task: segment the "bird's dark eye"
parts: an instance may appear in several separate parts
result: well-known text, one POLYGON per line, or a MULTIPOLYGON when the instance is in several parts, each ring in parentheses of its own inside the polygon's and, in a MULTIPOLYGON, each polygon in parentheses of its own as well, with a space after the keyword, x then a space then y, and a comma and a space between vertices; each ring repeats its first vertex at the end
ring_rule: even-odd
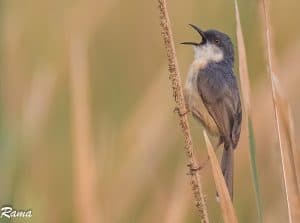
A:
POLYGON ((219 39, 215 39, 215 43, 218 44, 220 43, 220 40, 219 39))

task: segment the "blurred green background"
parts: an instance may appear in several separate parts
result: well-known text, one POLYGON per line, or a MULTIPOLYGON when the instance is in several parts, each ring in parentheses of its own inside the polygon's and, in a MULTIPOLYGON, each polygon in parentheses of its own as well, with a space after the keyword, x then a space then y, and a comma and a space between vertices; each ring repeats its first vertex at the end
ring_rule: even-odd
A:
MULTIPOLYGON (((107 223, 158 222, 168 223, 199 222, 198 214, 193 204, 183 149, 183 140, 176 115, 172 112, 175 106, 168 79, 167 64, 163 43, 160 35, 159 14, 156 1, 78 0, 2 0, 0 10, 1 31, 0 76, 0 206, 9 204, 18 209, 32 209, 33 217, 29 219, 11 219, 11 222, 73 222, 88 223, 103 222, 107 223)), ((257 155, 264 212, 264 222, 280 223, 287 222, 287 209, 282 181, 281 165, 272 104, 270 82, 266 70, 260 1, 240 1, 239 5, 246 46, 251 83, 254 131, 257 143, 257 155)), ((300 119, 298 115, 300 111, 299 95, 300 45, 299 19, 300 3, 295 0, 283 1, 273 0, 271 4, 271 16, 274 51, 276 56, 276 70, 293 110, 295 121, 296 136, 299 135, 300 119)), ((191 0, 187 1, 168 1, 169 9, 181 74, 183 81, 193 57, 192 49, 178 44, 183 41, 198 40, 198 35, 186 26, 191 22, 205 29, 214 28, 229 33, 236 47, 234 1, 217 0, 209 1, 191 0)), ((244 121, 240 142, 235 154, 235 206, 240 223, 257 222, 257 217, 250 168, 248 145, 244 121)), ((222 222, 219 205, 215 199, 215 188, 209 164, 201 173, 211 222, 222 222)), ((194 142, 199 160, 205 160, 207 155, 203 141, 202 128, 190 118, 194 142)), ((1 217, 0 222, 10 222, 1 217)))

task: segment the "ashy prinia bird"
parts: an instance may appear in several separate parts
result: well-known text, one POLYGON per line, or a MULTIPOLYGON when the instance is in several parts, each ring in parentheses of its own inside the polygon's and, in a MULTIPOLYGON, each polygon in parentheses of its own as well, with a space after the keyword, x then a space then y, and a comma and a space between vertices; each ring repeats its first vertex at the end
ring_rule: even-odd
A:
POLYGON ((234 150, 237 146, 239 140, 241 127, 242 113, 239 89, 236 78, 233 71, 234 61, 234 50, 232 42, 228 35, 216 30, 210 30, 204 31, 194 25, 189 25, 198 32, 202 38, 200 42, 184 42, 181 44, 192 45, 194 49, 194 59, 191 65, 187 77, 184 92, 187 110, 192 113, 193 117, 201 123, 207 129, 210 134, 219 137, 218 147, 223 144, 224 148, 221 163, 221 167, 231 199, 233 199, 233 172, 234 150))

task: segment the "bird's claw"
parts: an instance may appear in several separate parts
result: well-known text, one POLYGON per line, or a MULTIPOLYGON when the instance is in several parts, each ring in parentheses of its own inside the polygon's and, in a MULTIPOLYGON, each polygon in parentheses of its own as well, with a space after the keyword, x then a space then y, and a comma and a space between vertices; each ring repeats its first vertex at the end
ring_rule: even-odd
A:
POLYGON ((186 111, 182 112, 180 111, 179 107, 175 107, 173 111, 174 112, 175 112, 181 117, 189 113, 189 112, 188 108, 186 111))
POLYGON ((209 157, 207 157, 207 159, 200 165, 196 165, 195 167, 195 164, 191 163, 187 165, 189 168, 190 172, 187 174, 192 175, 196 173, 194 172, 200 171, 206 166, 209 160, 209 157))
POLYGON ((190 172, 187 174, 191 175, 195 174, 195 172, 199 171, 204 168, 205 165, 199 165, 195 166, 194 164, 189 164, 187 165, 189 168, 190 172))

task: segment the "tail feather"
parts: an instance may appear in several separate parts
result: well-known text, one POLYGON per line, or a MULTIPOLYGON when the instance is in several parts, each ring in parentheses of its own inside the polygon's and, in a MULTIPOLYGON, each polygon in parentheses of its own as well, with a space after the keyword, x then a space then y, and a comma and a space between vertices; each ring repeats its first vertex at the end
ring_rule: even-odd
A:
POLYGON ((226 146, 225 144, 224 149, 221 162, 221 168, 227 187, 232 201, 233 199, 233 163, 234 165, 233 148, 230 146, 226 146))

